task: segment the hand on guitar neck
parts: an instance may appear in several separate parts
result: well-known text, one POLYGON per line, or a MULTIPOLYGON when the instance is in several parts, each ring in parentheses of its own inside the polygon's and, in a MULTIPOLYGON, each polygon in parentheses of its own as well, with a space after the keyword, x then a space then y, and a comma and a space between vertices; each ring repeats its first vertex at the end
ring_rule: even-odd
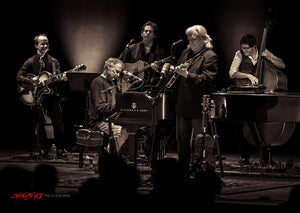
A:
POLYGON ((52 94, 53 92, 51 88, 48 88, 57 81, 66 81, 68 80, 66 74, 66 73, 71 72, 75 72, 87 69, 85 65, 81 64, 70 70, 56 75, 52 75, 52 74, 46 71, 41 72, 38 76, 31 75, 26 77, 24 83, 28 85, 21 84, 18 85, 18 90, 21 101, 26 105, 31 106, 39 104, 43 100, 43 96, 48 94, 52 94))

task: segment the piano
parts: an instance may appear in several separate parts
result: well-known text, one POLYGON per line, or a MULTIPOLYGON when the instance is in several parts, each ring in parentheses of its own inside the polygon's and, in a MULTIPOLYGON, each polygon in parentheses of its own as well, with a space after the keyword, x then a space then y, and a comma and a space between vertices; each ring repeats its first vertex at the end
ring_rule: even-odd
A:
POLYGON ((223 119, 237 121, 255 121, 270 122, 274 121, 283 122, 287 122, 300 123, 300 93, 277 92, 269 93, 258 93, 243 91, 228 91, 226 92, 220 92, 212 93, 212 99, 214 99, 216 104, 216 111, 218 112, 221 108, 222 105, 224 105, 226 110, 225 112, 225 116, 219 116, 223 119))
POLYGON ((279 146, 287 142, 294 132, 296 123, 300 123, 300 93, 277 92, 267 93, 268 92, 258 93, 251 91, 227 91, 225 92, 220 92, 212 93, 211 97, 216 103, 217 121, 243 122, 244 128, 244 135, 249 143, 261 147, 267 147, 269 154, 269 163, 272 163, 271 147, 279 146), (245 131, 245 127, 251 131, 245 131))
POLYGON ((121 113, 115 123, 126 127, 128 134, 128 150, 131 163, 132 162, 136 165, 137 146, 136 137, 136 133, 139 128, 147 126, 153 126, 153 127, 162 121, 166 121, 166 122, 175 120, 175 115, 169 108, 170 94, 166 92, 162 93, 156 97, 158 95, 151 95, 141 92, 128 91, 124 93, 116 93, 116 111, 121 113))

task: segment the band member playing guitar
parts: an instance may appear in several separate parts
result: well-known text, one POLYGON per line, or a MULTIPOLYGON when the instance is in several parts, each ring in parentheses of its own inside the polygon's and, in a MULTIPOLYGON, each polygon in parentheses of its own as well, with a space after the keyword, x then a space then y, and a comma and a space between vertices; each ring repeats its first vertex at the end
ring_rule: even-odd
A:
MULTIPOLYGON (((155 61, 163 60, 164 56, 164 49, 160 47, 156 41, 158 31, 157 24, 151 21, 148 21, 142 26, 140 34, 143 39, 135 44, 133 38, 126 46, 125 50, 121 53, 119 57, 124 63, 124 69, 136 75, 144 81, 131 82, 122 84, 121 92, 132 91, 152 93, 159 91, 158 85, 159 85, 161 76, 157 70, 159 69, 159 65, 156 65, 155 61), (140 70, 137 73, 136 70, 140 70)), ((141 127, 137 132, 136 136, 141 143, 141 147, 143 145, 146 147, 144 151, 149 154, 151 145, 149 143, 150 139, 148 136, 152 134, 151 125, 146 127, 141 127)), ((123 79, 121 75, 121 79, 123 79)))
MULTIPOLYGON (((138 76, 143 79, 143 85, 141 86, 139 81, 136 85, 129 85, 131 86, 139 91, 143 91, 148 90, 152 87, 157 84, 160 77, 158 73, 152 70, 156 68, 154 62, 164 58, 164 50, 159 46, 155 40, 157 33, 157 24, 153 22, 149 21, 142 26, 141 33, 142 41, 132 44, 133 38, 126 46, 125 50, 121 53, 119 57, 125 64, 125 70, 131 71, 143 68, 145 66, 151 65, 151 67, 143 72, 140 72, 138 76)), ((126 91, 129 88, 125 88, 126 91)))
MULTIPOLYGON (((54 141, 57 147, 58 157, 62 156, 64 148, 63 140, 64 136, 64 131, 62 121, 62 114, 58 92, 56 85, 52 85, 51 92, 43 97, 43 99, 38 102, 38 97, 34 97, 34 101, 31 105, 33 116, 33 128, 34 136, 33 149, 32 153, 33 157, 40 156, 47 156, 49 146, 47 143, 47 137, 45 129, 45 115, 48 115, 51 120, 53 126, 54 134, 54 141)), ((38 76, 42 73, 47 73, 48 75, 55 76, 60 73, 60 64, 57 59, 49 55, 49 43, 48 38, 46 34, 40 34, 34 37, 34 45, 37 50, 37 53, 31 57, 27 59, 23 65, 18 72, 16 79, 19 85, 21 85, 28 91, 34 88, 39 84, 44 84, 40 80, 32 77, 33 76, 38 76)), ((67 80, 63 74, 59 80, 67 80)))

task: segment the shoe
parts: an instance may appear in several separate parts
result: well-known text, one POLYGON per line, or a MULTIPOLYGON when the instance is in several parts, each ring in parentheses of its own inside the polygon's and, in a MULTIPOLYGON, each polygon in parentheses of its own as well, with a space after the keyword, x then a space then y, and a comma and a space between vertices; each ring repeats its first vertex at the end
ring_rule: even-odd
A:
POLYGON ((66 152, 66 150, 64 149, 58 149, 57 152, 57 158, 59 159, 66 158, 67 157, 66 152))
POLYGON ((250 165, 250 163, 249 159, 241 158, 239 161, 239 165, 250 165))

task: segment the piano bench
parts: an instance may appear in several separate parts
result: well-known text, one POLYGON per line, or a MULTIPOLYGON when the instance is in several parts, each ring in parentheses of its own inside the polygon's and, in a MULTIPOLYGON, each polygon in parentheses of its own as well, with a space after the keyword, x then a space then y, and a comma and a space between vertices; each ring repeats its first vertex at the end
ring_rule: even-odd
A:
POLYGON ((103 146, 104 134, 103 132, 89 129, 80 129, 76 131, 76 143, 79 147, 79 167, 82 168, 83 166, 83 153, 85 147, 86 151, 88 147, 99 147, 99 148, 103 146))

